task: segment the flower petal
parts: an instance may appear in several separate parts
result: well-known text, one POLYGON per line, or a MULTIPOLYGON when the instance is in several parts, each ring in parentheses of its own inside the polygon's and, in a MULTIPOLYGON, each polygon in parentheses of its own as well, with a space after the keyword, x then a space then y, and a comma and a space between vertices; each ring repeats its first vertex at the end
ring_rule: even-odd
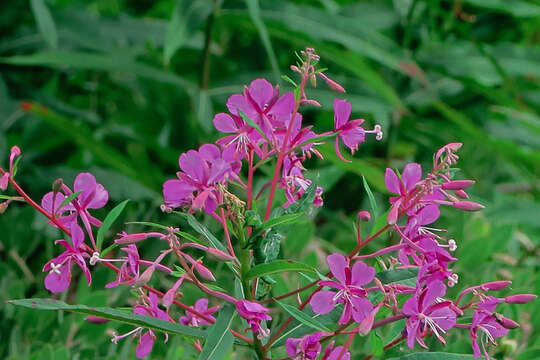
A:
POLYGON ((163 185, 163 193, 164 201, 167 206, 174 207, 178 207, 182 205, 186 202, 186 198, 190 196, 197 188, 181 180, 167 180, 163 185))
POLYGON ((68 261, 62 265, 59 269, 60 274, 55 273, 57 272, 52 271, 46 276, 44 280, 44 284, 46 289, 53 293, 59 293, 65 291, 69 286, 71 278, 71 263, 68 259, 68 261))
POLYGON ((335 99, 333 104, 334 110, 334 129, 338 129, 342 126, 349 120, 352 106, 348 101, 339 99, 335 99))
POLYGON ((370 316, 370 315, 373 310, 373 306, 370 301, 364 298, 354 297, 351 299, 352 303, 352 316, 355 322, 359 323, 363 321, 366 317, 370 316))
POLYGON ((360 127, 356 127, 346 131, 340 132, 339 136, 343 142, 347 147, 353 151, 357 150, 359 144, 365 141, 365 133, 364 129, 360 127))
POLYGON ((432 305, 438 297, 443 297, 446 292, 446 287, 441 280, 431 281, 422 300, 421 308, 418 310, 422 311, 432 305))
POLYGON ((256 79, 252 81, 249 87, 249 94, 254 101, 255 101, 261 110, 264 109, 264 105, 268 103, 272 98, 274 91, 273 86, 265 79, 256 79))
POLYGON ((405 166, 402 175, 402 180, 406 190, 408 191, 412 189, 415 185, 417 183, 421 180, 422 176, 422 169, 420 164, 414 163, 410 163, 405 166))
POLYGON ((352 268, 352 277, 351 284, 356 286, 360 286, 365 285, 371 282, 375 276, 375 269, 372 267, 367 265, 361 261, 357 261, 352 268))
POLYGON ((188 175, 193 179, 200 183, 203 181, 203 162, 201 157, 198 152, 193 150, 189 150, 189 151, 180 155, 179 160, 179 165, 183 172, 188 175))
POLYGON ((138 346, 137 346, 136 350, 136 354, 137 358, 141 359, 144 358, 149 355, 152 350, 154 342, 154 338, 152 335, 151 331, 147 331, 145 334, 140 337, 138 346))
POLYGON ((327 262, 329 266, 331 272, 341 283, 346 284, 346 275, 345 270, 348 266, 348 260, 345 256, 338 253, 334 253, 327 257, 327 262))
POLYGON ((333 291, 323 290, 316 293, 315 294, 310 301, 310 304, 314 312, 320 314, 325 314, 329 312, 334 308, 335 304, 333 298, 336 295, 333 291))
POLYGON ((221 132, 226 133, 233 133, 239 130, 233 118, 229 115, 225 113, 217 113, 213 119, 213 123, 216 129, 221 132))
POLYGON ((391 169, 390 168, 386 168, 385 177, 385 184, 388 190, 392 193, 396 194, 400 194, 400 181, 398 177, 395 172, 391 169))
POLYGON ((87 206, 87 208, 94 209, 99 209, 105 206, 108 201, 108 192, 107 192, 102 184, 97 184, 95 188, 95 192, 94 195, 90 201, 87 206))

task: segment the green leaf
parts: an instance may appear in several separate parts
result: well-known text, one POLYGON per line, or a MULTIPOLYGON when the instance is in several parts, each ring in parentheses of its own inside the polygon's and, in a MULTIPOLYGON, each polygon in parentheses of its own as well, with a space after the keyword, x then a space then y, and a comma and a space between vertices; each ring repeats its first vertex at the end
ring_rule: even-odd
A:
POLYGON ((301 148, 311 143, 320 142, 333 138, 338 135, 338 132, 336 132, 336 133, 325 135, 316 136, 307 140, 299 145, 294 148, 301 148))
POLYGON ((46 310, 62 310, 82 314, 98 316, 111 320, 117 321, 135 326, 139 326, 154 330, 166 332, 172 334, 182 335, 192 337, 203 338, 207 336, 207 333, 195 328, 147 316, 143 316, 120 310, 106 307, 89 307, 85 305, 70 305, 58 300, 50 299, 31 298, 29 299, 12 300, 8 302, 15 305, 33 309, 46 310))
POLYGON ((112 209, 107 215, 98 231, 96 241, 98 250, 102 250, 101 249, 105 235, 114 222, 122 212, 129 201, 130 200, 125 200, 112 209))
POLYGON ((83 192, 82 190, 74 193, 73 193, 64 199, 59 206, 57 206, 55 210, 61 209, 61 208, 69 203, 74 200, 77 196, 83 192))
POLYGON ((497 10, 506 13, 510 14, 516 17, 531 17, 531 18, 540 16, 540 6, 521 0, 514 0, 510 1, 504 0, 464 0, 464 3, 467 3, 471 5, 492 10, 497 10))
POLYGON ((376 217, 378 214, 378 209, 377 204, 372 191, 371 190, 364 176, 362 176, 363 183, 366 193, 368 196, 371 208, 373 212, 373 216, 376 217))
POLYGON ((456 354, 441 352, 422 352, 420 353, 415 353, 406 355, 399 357, 395 357, 387 360, 464 360, 475 359, 473 355, 465 354, 456 354))
POLYGON ((269 228, 277 227, 278 226, 289 225, 293 224, 299 221, 305 214, 302 212, 298 213, 288 214, 263 222, 258 229, 259 231, 263 231, 269 228))
POLYGON ((259 0, 246 0, 246 2, 249 14, 256 28, 269 59, 272 70, 274 74, 275 80, 278 80, 280 73, 276 55, 273 49, 272 44, 265 25, 261 17, 261 13, 259 4, 259 0))
POLYGON ((231 327, 235 313, 234 308, 231 304, 227 304, 221 308, 215 324, 209 329, 208 336, 203 349, 198 358, 200 360, 218 360, 222 359, 230 353, 233 346, 234 338, 232 334, 229 330, 231 327))
POLYGON ((118 244, 114 243, 106 248, 100 253, 100 257, 104 258, 106 255, 106 254, 115 249, 119 246, 118 244))
POLYGON ((256 264, 269 263, 277 259, 279 255, 280 249, 281 240, 283 239, 283 235, 272 229, 264 237, 262 236, 256 237, 254 241, 249 243, 253 245, 249 247, 256 249, 255 250, 255 260, 256 264))
POLYGON ((313 180, 299 200, 292 204, 285 210, 285 214, 291 214, 303 212, 308 210, 313 204, 315 197, 318 184, 313 180))
POLYGON ((0 194, 0 198, 1 200, 5 200, 18 201, 25 202, 25 200, 19 197, 13 196, 4 195, 0 194))
POLYGON ((376 331, 371 331, 369 334, 370 345, 371 349, 371 353, 376 356, 379 356, 383 354, 383 342, 379 335, 378 335, 376 331))
POLYGON ((269 143, 271 143, 267 136, 264 132, 259 126, 258 124, 257 124, 245 114, 242 111, 238 110, 238 112, 241 117, 248 125, 252 127, 263 136, 265 140, 269 143))
POLYGON ((30 2, 32 10, 39 30, 41 34, 47 43, 51 48, 58 48, 58 37, 55 24, 51 14, 49 10, 46 5, 44 0, 31 0, 30 2))
POLYGON ((269 263, 257 265, 250 269, 245 276, 249 280, 258 277, 285 272, 303 272, 316 273, 316 270, 312 267, 306 264, 290 260, 277 260, 269 263))
POLYGON ((410 280, 415 280, 418 275, 418 268, 405 268, 403 269, 398 269, 382 271, 377 273, 376 276, 383 284, 395 283, 410 280))
POLYGON ((315 319, 311 317, 295 307, 284 303, 276 299, 275 302, 293 317, 301 323, 313 329, 327 333, 332 331, 315 319))
MULTIPOLYGON (((203 225, 198 221, 196 219, 193 215, 186 213, 178 212, 174 212, 177 214, 185 217, 189 225, 197 232, 205 237, 209 241, 211 246, 220 250, 227 252, 225 246, 213 235, 208 228, 203 225)), ((196 241, 199 242, 201 241, 196 241)))
POLYGON ((178 0, 167 29, 164 48, 164 54, 165 62, 168 63, 176 51, 186 44, 187 41, 204 22, 213 11, 213 3, 209 0, 178 0))

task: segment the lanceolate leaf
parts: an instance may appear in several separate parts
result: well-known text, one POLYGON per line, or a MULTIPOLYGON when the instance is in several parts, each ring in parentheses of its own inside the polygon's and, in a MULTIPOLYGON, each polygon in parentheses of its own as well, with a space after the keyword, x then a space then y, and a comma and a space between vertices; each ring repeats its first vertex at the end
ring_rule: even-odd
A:
POLYGON ((228 354, 229 354, 233 346, 234 338, 232 334, 229 330, 233 321, 235 313, 233 305, 228 304, 223 306, 220 312, 216 322, 209 331, 208 336, 203 349, 199 356, 198 360, 219 360, 228 354))
POLYGON ((238 113, 247 124, 252 127, 264 137, 268 143, 271 143, 267 136, 264 132, 259 126, 258 124, 257 124, 245 114, 241 111, 239 109, 238 113))
POLYGON ((372 191, 371 190, 364 176, 362 176, 363 184, 366 191, 366 193, 368 196, 369 201, 373 212, 373 216, 376 217, 378 214, 378 209, 377 204, 372 191))
POLYGON ((57 206, 55 206, 56 209, 60 209, 67 204, 74 200, 78 195, 82 193, 82 190, 74 193, 73 193, 67 197, 57 206))
POLYGON ((284 303, 278 300, 275 301, 287 312, 297 320, 303 324, 316 330, 328 333, 332 331, 318 321, 295 307, 284 303))
POLYGON ((37 298, 33 299, 28 299, 12 300, 8 302, 12 304, 38 310, 63 310, 81 314, 98 316, 104 318, 121 322, 135 326, 139 326, 158 331, 166 332, 170 334, 174 334, 200 338, 206 337, 206 333, 198 329, 167 321, 147 316, 143 316, 120 310, 106 307, 89 307, 85 305, 70 305, 58 300, 50 299, 44 299, 37 298))
POLYGON ((129 201, 130 200, 125 200, 110 211, 104 220, 101 226, 98 231, 96 241, 98 250, 100 250, 102 246, 105 235, 114 222, 122 212, 129 201))
POLYGON ((258 228, 258 232, 264 231, 265 230, 269 228, 278 227, 276 226, 290 225, 298 222, 304 215, 303 211, 299 213, 296 213, 284 215, 273 219, 271 219, 261 224, 258 228))
POLYGON ((49 10, 46 5, 44 0, 31 0, 30 2, 33 13, 39 30, 47 43, 50 47, 55 48, 58 46, 58 37, 55 24, 51 14, 49 10))
POLYGON ((384 284, 394 283, 399 282, 408 281, 416 279, 418 275, 418 268, 406 268, 404 269, 398 269, 392 270, 382 271, 376 274, 376 277, 384 284))
POLYGON ((394 357, 387 360, 470 360, 475 359, 473 355, 465 354, 456 354, 440 352, 423 352, 421 353, 415 353, 406 355, 399 357, 394 357))
POLYGON ((290 260, 277 260, 272 262, 264 264, 257 265, 249 270, 245 277, 248 279, 252 279, 258 277, 284 272, 301 272, 316 273, 316 270, 312 267, 308 265, 298 262, 290 260))
POLYGON ((220 250, 227 252, 227 251, 223 244, 212 234, 208 228, 203 225, 198 221, 196 219, 193 215, 187 213, 175 212, 178 214, 186 218, 189 225, 197 232, 202 235, 210 242, 211 246, 220 250))

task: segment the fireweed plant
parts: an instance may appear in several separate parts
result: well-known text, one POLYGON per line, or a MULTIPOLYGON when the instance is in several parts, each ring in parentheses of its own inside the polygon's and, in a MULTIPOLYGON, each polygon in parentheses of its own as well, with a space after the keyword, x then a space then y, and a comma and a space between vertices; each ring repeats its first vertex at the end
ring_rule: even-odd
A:
MULTIPOLYGON (((455 180, 453 167, 458 160, 459 143, 446 144, 434 155, 432 168, 424 175, 420 164, 410 163, 400 173, 386 168, 385 183, 392 196, 384 225, 372 235, 363 238, 360 230, 362 222, 370 221, 370 212, 360 211, 357 218, 356 247, 347 254, 332 253, 325 259, 330 271, 324 275, 310 268, 318 277, 309 284, 288 293, 277 295, 268 290, 272 283, 271 274, 286 271, 309 271, 309 266, 292 261, 278 260, 280 241, 287 242, 279 232, 279 226, 294 224, 311 208, 323 205, 323 189, 306 176, 305 161, 313 156, 324 158, 316 148, 324 141, 334 141, 337 157, 346 162, 340 151, 344 147, 355 152, 369 134, 379 141, 383 135, 379 125, 368 131, 362 119, 350 119, 352 105, 344 99, 334 99, 334 129, 321 134, 302 124, 301 106, 321 106, 306 94, 308 84, 315 86, 318 77, 336 92, 344 93, 345 89, 317 68, 319 58, 309 47, 298 56, 298 63, 290 67, 299 77, 299 84, 286 77, 295 86, 294 91, 284 93, 264 79, 256 79, 239 94, 232 95, 227 102, 228 113, 216 114, 212 123, 224 136, 214 144, 206 144, 180 155, 177 176, 164 182, 162 211, 183 216, 191 227, 204 237, 204 241, 175 227, 153 224, 153 232, 119 233, 109 248, 103 249, 104 234, 126 204, 118 205, 102 222, 91 214, 93 210, 105 207, 109 192, 89 173, 78 174, 72 187, 58 179, 39 203, 31 199, 15 180, 21 150, 16 145, 11 149, 8 172, 0 168, 0 188, 5 191, 10 185, 18 196, 3 196, 2 211, 13 201, 25 201, 46 216, 50 225, 62 231, 65 238, 55 242, 61 253, 43 266, 45 288, 55 294, 68 290, 73 271, 81 271, 90 285, 92 266, 103 265, 114 271, 117 277, 105 287, 130 286, 138 297, 131 311, 140 324, 125 334, 114 333, 112 341, 116 343, 129 336, 137 338, 136 356, 141 359, 150 354, 160 331, 167 341, 167 330, 194 336, 192 344, 201 353, 200 358, 221 358, 235 346, 250 346, 259 359, 272 359, 271 349, 283 345, 290 359, 351 359, 350 346, 355 336, 364 336, 380 327, 405 319, 404 328, 384 349, 405 341, 412 350, 416 345, 427 349, 426 338, 432 337, 445 344, 450 330, 468 332, 474 356, 489 358, 488 348, 518 324, 495 311, 502 303, 521 304, 533 300, 535 295, 521 294, 500 298, 491 293, 509 287, 510 281, 494 281, 464 288, 455 299, 446 298, 447 288, 459 285, 458 276, 452 269, 457 242, 433 225, 444 206, 466 211, 480 211, 484 206, 470 200, 465 190, 475 182, 471 180, 455 180), (216 260, 225 263, 236 279, 239 291, 222 289, 211 284, 216 278, 211 268, 216 260), (391 230, 400 241, 369 254, 361 252, 365 246, 391 230), (219 240, 195 219, 193 213, 202 213, 213 218, 223 229, 223 242, 219 240), (143 241, 161 241, 163 249, 155 259, 144 259, 136 246, 143 241), (182 285, 188 282, 196 286, 206 295, 190 305, 182 302, 182 285), (271 180, 256 190, 255 179, 261 164, 275 163, 271 180), (173 287, 157 289, 147 283, 157 271, 173 278, 173 287), (414 273, 414 281, 405 282, 382 276, 401 272, 414 273), (338 322, 330 329, 320 322, 325 314, 334 314, 338 322), (284 321, 276 323, 271 314, 283 310, 287 313, 284 321), (297 296, 298 304, 295 308, 279 300, 297 296), (375 261, 387 264, 386 271, 376 274, 375 261), (275 204, 275 198, 278 191, 283 191, 285 203, 275 204), (296 322, 302 324, 303 333, 288 331, 296 322), (175 269, 162 264, 167 257, 174 257, 175 269), (188 332, 194 328, 208 328, 207 332, 188 332), (178 318, 173 310, 180 307, 184 315, 178 318), (241 317, 243 325, 232 321, 234 316, 241 317), (312 293, 303 299, 299 295, 306 290, 312 293), (158 319, 148 325, 142 319, 158 319), (255 209, 261 202, 265 208, 255 209)), ((98 323, 107 321, 108 313, 95 312, 86 320, 98 323)))

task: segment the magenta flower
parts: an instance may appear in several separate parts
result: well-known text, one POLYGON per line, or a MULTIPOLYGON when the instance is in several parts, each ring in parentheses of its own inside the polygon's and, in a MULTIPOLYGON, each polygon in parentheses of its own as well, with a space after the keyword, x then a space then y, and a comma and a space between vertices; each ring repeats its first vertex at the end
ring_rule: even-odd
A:
POLYGON ((137 248, 134 244, 130 244, 126 247, 120 249, 127 253, 127 259, 122 265, 119 270, 117 274, 117 279, 114 281, 105 285, 106 288, 112 288, 117 286, 121 284, 128 285, 133 285, 138 281, 139 277, 139 271, 140 259, 137 248))
POLYGON ((266 328, 266 330, 261 327, 261 321, 267 320, 271 320, 273 318, 268 315, 269 309, 263 306, 258 303, 246 300, 238 300, 235 305, 239 315, 247 321, 253 333, 259 333, 257 338, 261 338, 269 335, 270 330, 266 328))
MULTIPOLYGON (((145 332, 146 329, 141 327, 137 327, 126 334, 120 335, 113 333, 112 342, 117 343, 119 340, 132 335, 139 337, 138 345, 136 349, 136 355, 138 359, 145 358, 151 352, 156 338, 154 331, 149 329, 145 332)), ((158 307, 158 298, 156 294, 150 293, 147 299, 150 304, 136 305, 133 309, 133 313, 142 316, 148 316, 166 321, 172 321, 169 315, 158 307)), ((168 338, 168 334, 165 332, 165 342, 168 338)))
POLYGON ((251 148, 259 157, 263 156, 259 145, 264 139, 254 128, 250 126, 238 115, 231 115, 224 113, 219 113, 214 116, 213 122, 216 129, 221 132, 232 134, 219 139, 216 143, 223 147, 232 147, 237 160, 241 160, 251 148))
POLYGON ((339 133, 335 140, 335 147, 337 155, 340 159, 344 160, 340 153, 338 139, 341 139, 346 147, 347 146, 353 153, 357 150, 360 143, 365 141, 365 130, 360 126, 364 121, 363 119, 349 120, 350 118, 352 106, 347 100, 334 99, 334 131, 339 132, 339 133))
POLYGON ((291 359, 298 360, 316 359, 321 352, 321 348, 320 339, 323 334, 322 332, 316 332, 316 333, 307 335, 301 338, 288 338, 286 342, 286 350, 291 359))
POLYGON ((61 244, 66 250, 57 257, 47 262, 44 266, 42 271, 49 271, 44 280, 45 288, 53 293, 59 293, 65 291, 69 286, 71 279, 71 268, 74 262, 80 267, 84 274, 90 286, 91 280, 91 275, 86 263, 85 259, 88 255, 82 246, 84 241, 84 235, 83 231, 76 223, 72 223, 70 228, 72 244, 64 240, 57 240, 54 244, 61 244))
POLYGON ((243 112, 247 116, 260 126, 268 137, 271 138, 274 128, 287 126, 295 105, 295 100, 292 92, 285 93, 283 96, 279 97, 279 86, 273 87, 266 79, 255 79, 249 86, 244 89, 244 93, 232 95, 227 102, 227 107, 230 113, 234 115, 240 116, 239 111, 243 112))
MULTIPOLYGON (((312 182, 311 180, 305 178, 303 173, 304 169, 300 160, 300 159, 299 159, 292 156, 284 158, 282 172, 282 176, 279 187, 283 188, 285 191, 287 202, 282 206, 287 207, 301 198, 312 182)), ((316 206, 322 206, 323 202, 322 195, 323 191, 323 187, 317 187, 315 197, 313 204, 316 206)))
POLYGON ((440 281, 432 281, 427 288, 418 288, 415 294, 405 302, 402 313, 408 316, 406 324, 407 336, 407 345, 412 349, 416 340, 422 347, 427 348, 422 338, 426 335, 427 331, 431 330, 440 341, 445 344, 446 342, 442 335, 449 329, 455 326, 456 322, 456 313, 450 309, 451 302, 442 300, 441 297, 445 295, 446 291, 445 285, 440 281))
POLYGON ((61 187, 64 194, 60 193, 49 192, 42 197, 41 206, 50 213, 53 213, 58 216, 58 220, 63 224, 68 224, 76 220, 78 214, 85 223, 86 219, 89 223, 95 226, 101 226, 101 222, 89 214, 88 209, 99 209, 105 206, 108 200, 108 193, 105 189, 102 184, 97 183, 96 178, 90 173, 79 173, 75 179, 73 188, 73 192, 81 192, 72 202, 60 208, 59 207, 66 197, 73 193, 65 184, 61 187))
MULTIPOLYGON (((219 306, 216 306, 209 308, 208 307, 209 302, 207 298, 202 298, 197 300, 192 308, 199 313, 207 316, 215 322, 216 319, 212 316, 219 308, 219 306)), ((211 325, 211 323, 204 319, 190 312, 186 311, 186 315, 180 318, 179 320, 182 324, 194 327, 197 327, 201 325, 211 325)))
POLYGON ((491 296, 490 296, 477 306, 474 313, 470 330, 470 336, 472 343, 473 352, 475 357, 480 357, 482 353, 486 356, 486 360, 490 358, 487 352, 487 346, 490 344, 497 345, 495 339, 506 335, 509 330, 504 327, 497 319, 494 314, 494 311, 497 305, 501 300, 491 296), (480 342, 482 346, 482 351, 477 341, 479 336, 483 337, 480 342))
POLYGON ((338 322, 340 324, 345 324, 350 321, 351 315, 355 322, 359 323, 370 314, 373 309, 373 305, 366 299, 367 292, 362 286, 371 282, 375 275, 375 269, 367 265, 362 261, 358 261, 350 268, 349 259, 342 255, 335 253, 327 257, 327 262, 333 275, 338 281, 320 281, 319 285, 332 287, 338 289, 338 291, 323 290, 316 293, 311 299, 310 304, 314 312, 320 314, 325 314, 331 311, 337 303, 343 303, 344 307, 343 312, 338 322))
POLYGON ((217 188, 218 184, 222 184, 226 182, 233 171, 233 168, 230 161, 225 160, 219 148, 212 144, 205 144, 200 147, 198 151, 191 150, 182 154, 179 158, 179 165, 182 171, 177 173, 178 179, 172 180, 167 180, 163 185, 163 194, 166 206, 174 208, 189 204, 193 210, 203 209, 210 214, 215 211, 220 201, 220 194, 217 188))

